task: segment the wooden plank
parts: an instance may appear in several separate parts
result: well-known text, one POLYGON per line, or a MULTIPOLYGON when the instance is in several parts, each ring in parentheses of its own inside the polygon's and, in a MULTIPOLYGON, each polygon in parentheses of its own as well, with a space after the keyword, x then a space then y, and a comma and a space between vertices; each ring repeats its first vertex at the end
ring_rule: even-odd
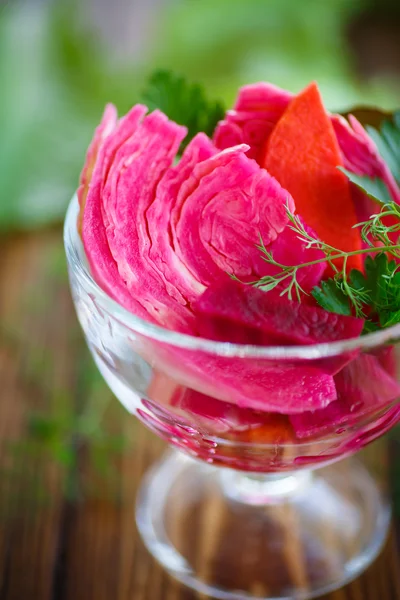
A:
POLYGON ((0 294, 0 322, 3 326, 3 344, 12 357, 11 364, 2 363, 5 376, 2 380, 2 389, 6 388, 0 421, 2 425, 3 459, 8 465, 7 475, 11 482, 5 508, 2 535, 7 539, 8 559, 3 565, 3 591, 6 598, 22 598, 27 597, 50 600, 62 511, 65 470, 51 455, 49 444, 42 444, 45 435, 53 435, 47 430, 46 418, 58 410, 59 390, 67 390, 73 376, 73 351, 68 343, 71 322, 74 317, 69 295, 65 287, 49 276, 49 256, 60 251, 60 234, 51 232, 43 238, 31 236, 10 241, 3 250, 2 271, 0 294))
MULTIPOLYGON (((14 336, 14 327, 17 316, 21 319, 20 308, 21 299, 27 288, 26 278, 21 279, 21 275, 26 267, 30 271, 31 264, 26 255, 26 247, 24 243, 17 243, 12 245, 3 245, 2 249, 0 266, 1 270, 0 285, 1 362, 0 367, 2 400, 0 404, 0 419, 1 461, 2 473, 1 482, 2 492, 0 496, 1 505, 0 516, 1 521, 0 536, 0 551, 3 555, 1 562, 2 570, 0 589, 6 592, 9 582, 9 567, 11 558, 12 532, 11 525, 14 521, 17 511, 19 496, 19 465, 12 447, 16 440, 21 438, 23 430, 23 407, 20 401, 21 389, 19 378, 19 368, 24 355, 18 336, 14 336)), ((26 317, 20 325, 26 324, 26 317)))

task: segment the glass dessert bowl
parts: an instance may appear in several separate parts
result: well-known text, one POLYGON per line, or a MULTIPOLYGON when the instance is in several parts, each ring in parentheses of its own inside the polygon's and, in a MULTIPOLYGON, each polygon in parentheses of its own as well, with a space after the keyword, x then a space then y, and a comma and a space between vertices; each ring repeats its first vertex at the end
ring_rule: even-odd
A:
POLYGON ((308 346, 266 347, 217 342, 169 331, 136 317, 110 298, 92 279, 77 227, 78 203, 74 197, 67 214, 64 235, 73 299, 90 351, 107 384, 129 412, 178 451, 170 452, 147 476, 138 498, 137 523, 148 550, 179 580, 201 592, 220 599, 270 598, 311 598, 334 589, 353 579, 375 558, 385 540, 391 511, 369 474, 357 461, 345 466, 337 462, 354 453, 389 430, 399 420, 397 365, 399 325, 360 338, 308 346), (291 403, 290 414, 261 410, 257 405, 274 405, 291 403), (305 410, 308 394, 319 395, 321 410, 305 410), (338 397, 330 403, 332 377, 338 397))

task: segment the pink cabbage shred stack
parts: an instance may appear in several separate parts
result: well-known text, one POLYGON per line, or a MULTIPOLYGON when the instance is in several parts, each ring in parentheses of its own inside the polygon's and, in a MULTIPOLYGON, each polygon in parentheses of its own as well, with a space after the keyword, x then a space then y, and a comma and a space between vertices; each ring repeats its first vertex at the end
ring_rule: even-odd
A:
MULTIPOLYGON (((178 159, 178 151, 188 131, 157 110, 149 114, 145 106, 137 105, 123 118, 118 118, 115 107, 108 105, 87 154, 78 192, 80 207, 79 226, 93 278, 111 297, 135 315, 150 322, 181 333, 240 344, 264 345, 309 345, 359 337, 363 328, 363 320, 326 312, 311 302, 297 303, 279 295, 279 289, 267 293, 245 284, 276 273, 277 268, 265 262, 257 245, 261 241, 279 263, 288 265, 322 259, 322 251, 307 247, 288 226, 287 206, 295 212, 295 200, 260 164, 267 139, 292 99, 291 93, 264 82, 241 88, 234 107, 217 126, 212 140, 202 132, 195 136, 178 159)), ((298 438, 323 433, 328 424, 347 421, 355 410, 367 411, 398 396, 400 388, 376 357, 352 354, 323 361, 300 362, 232 359, 168 348, 168 361, 204 382, 204 390, 179 389, 171 403, 192 413, 195 422, 223 431, 232 427, 239 430, 258 425, 267 411, 287 414, 298 438), (366 372, 372 381, 357 385, 366 372), (200 393, 207 389, 218 401, 200 393)), ((353 172, 383 179, 395 201, 400 202, 400 189, 367 133, 357 120, 330 116, 346 168, 353 172)), ((299 282, 306 293, 320 283, 326 267, 321 262, 299 271, 299 282)), ((370 211, 372 201, 353 185, 352 198, 360 219, 370 211)))

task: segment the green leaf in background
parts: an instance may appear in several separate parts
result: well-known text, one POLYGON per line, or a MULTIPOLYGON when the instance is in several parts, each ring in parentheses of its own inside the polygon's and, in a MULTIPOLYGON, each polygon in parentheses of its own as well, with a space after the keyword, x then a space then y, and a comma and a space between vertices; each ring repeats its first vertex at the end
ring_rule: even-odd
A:
POLYGON ((347 176, 349 180, 373 199, 384 204, 391 202, 392 198, 386 184, 381 179, 358 175, 342 167, 336 167, 347 176))
POLYGON ((367 127, 367 131, 374 141, 378 148, 380 154, 387 164, 396 180, 400 183, 400 111, 394 112, 393 121, 387 120, 383 121, 379 131, 373 127, 367 127))
POLYGON ((188 134, 184 141, 185 145, 199 132, 203 132, 211 137, 217 123, 224 117, 225 109, 221 102, 208 100, 204 88, 199 84, 187 82, 185 78, 165 70, 158 70, 151 77, 147 86, 142 95, 143 101, 150 110, 158 109, 165 113, 170 119, 188 128, 188 134))

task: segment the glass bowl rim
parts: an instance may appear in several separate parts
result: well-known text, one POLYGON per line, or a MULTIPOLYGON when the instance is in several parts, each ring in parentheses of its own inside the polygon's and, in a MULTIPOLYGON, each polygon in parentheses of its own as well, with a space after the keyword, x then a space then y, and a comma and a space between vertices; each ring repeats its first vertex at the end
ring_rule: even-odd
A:
POLYGON ((64 243, 68 264, 79 280, 83 281, 86 289, 93 293, 95 297, 99 297, 108 314, 130 329, 148 338, 192 351, 198 350, 219 356, 227 357, 279 359, 304 359, 309 360, 335 356, 354 350, 364 350, 388 343, 394 343, 400 339, 400 324, 355 338, 326 343, 321 343, 312 345, 274 346, 263 346, 235 344, 229 342, 215 341, 178 332, 151 323, 133 314, 108 295, 95 281, 90 272, 85 253, 76 225, 79 208, 78 198, 75 193, 68 207, 64 223, 64 243))

